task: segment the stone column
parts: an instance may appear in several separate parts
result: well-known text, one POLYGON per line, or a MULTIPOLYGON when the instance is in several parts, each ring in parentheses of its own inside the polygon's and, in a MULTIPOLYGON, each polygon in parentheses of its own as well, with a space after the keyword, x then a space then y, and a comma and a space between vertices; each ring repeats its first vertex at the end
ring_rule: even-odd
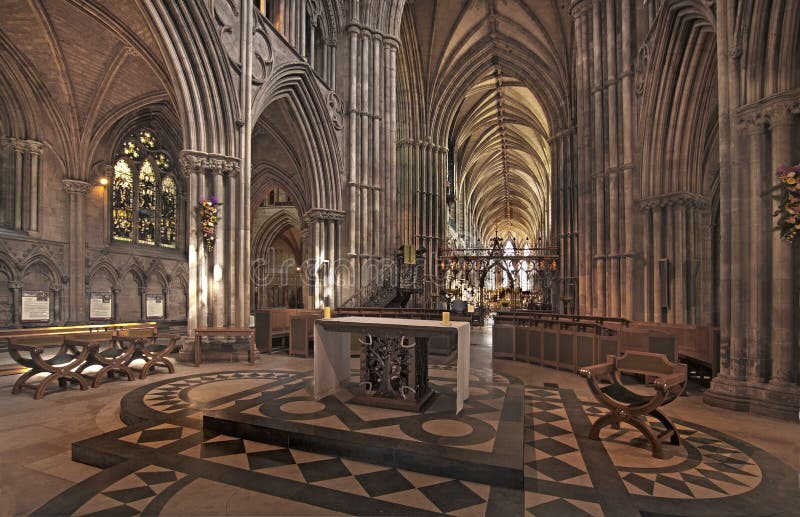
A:
POLYGON ((12 316, 11 320, 14 327, 21 327, 21 292, 23 285, 21 281, 11 281, 8 285, 12 294, 11 299, 11 308, 12 316))
MULTIPOLYGON (((226 297, 224 277, 225 273, 221 265, 226 263, 226 251, 229 251, 226 240, 226 227, 233 227, 235 212, 233 203, 220 206, 221 222, 218 226, 216 232, 216 245, 210 258, 214 262, 211 266, 210 297, 210 307, 211 325, 217 327, 225 325, 225 319, 226 307, 229 307, 230 293, 226 297)), ((210 177, 213 195, 221 201, 226 198, 222 170, 217 170, 210 177)))
POLYGON ((146 302, 146 293, 147 289, 146 286, 139 286, 138 290, 140 305, 140 316, 138 321, 147 321, 146 302))
POLYGON ((68 248, 68 273, 69 277, 68 300, 69 314, 67 320, 71 323, 84 323, 87 319, 85 312, 85 244, 86 203, 86 196, 91 190, 90 184, 82 180, 64 179, 62 185, 68 196, 67 218, 68 248))
MULTIPOLYGON (((793 329, 798 307, 792 302, 797 280, 793 275, 796 257, 792 249, 793 244, 780 239, 779 233, 772 232, 767 246, 771 247, 772 256, 771 301, 770 307, 771 321, 771 383, 780 386, 795 384, 800 382, 798 367, 799 354, 796 344, 797 340, 793 329)), ((791 114, 786 106, 777 106, 770 114, 771 140, 771 161, 770 174, 764 175, 772 180, 775 171, 782 165, 793 164, 792 147, 792 121, 791 114)), ((778 210, 778 202, 773 200, 771 209, 778 210)))
POLYGON ((13 219, 14 223, 13 227, 18 230, 22 230, 23 225, 22 221, 23 197, 23 167, 25 151, 27 147, 24 140, 12 138, 10 141, 14 152, 14 197, 14 215, 13 219))
MULTIPOLYGON (((239 322, 239 318, 249 317, 249 209, 247 205, 247 224, 241 221, 241 208, 236 206, 237 194, 224 188, 226 183, 239 175, 242 161, 238 158, 184 149, 180 154, 180 167, 189 184, 189 199, 186 212, 186 229, 188 236, 189 286, 187 297, 188 306, 187 324, 190 334, 198 327, 208 326, 208 311, 212 303, 210 284, 217 281, 215 274, 221 277, 223 291, 231 291, 231 283, 242 281, 248 284, 240 287, 235 296, 229 296, 227 313, 236 320, 225 321, 216 315, 211 323, 225 325, 244 325, 249 322, 239 322), (231 232, 225 242, 217 238, 213 253, 209 253, 202 238, 202 223, 199 213, 199 199, 212 196, 213 188, 217 197, 230 203, 221 207, 220 214, 222 218, 218 232, 225 223, 231 232), (246 237, 247 243, 238 242, 246 237), (236 261, 235 266, 227 261, 236 261), (248 256, 243 256, 245 250, 248 256)), ((247 199, 249 206, 249 193, 247 199)))
POLYGON ((573 20, 576 43, 575 65, 576 89, 576 121, 577 131, 575 156, 581 157, 577 162, 577 199, 579 204, 577 210, 578 232, 577 230, 578 252, 577 263, 579 268, 578 277, 578 299, 574 302, 578 313, 588 314, 592 313, 592 269, 594 268, 592 234, 592 167, 590 158, 592 129, 591 122, 590 62, 591 24, 592 3, 588 0, 572 0, 570 7, 570 13, 573 20))
POLYGON ((662 217, 663 208, 660 206, 653 207, 652 219, 653 237, 651 269, 653 272, 652 276, 653 282, 653 308, 654 316, 653 321, 660 323, 664 323, 662 304, 662 285, 659 264, 660 259, 664 258, 663 247, 663 242, 661 234, 666 217, 662 217))
POLYGON ((621 93, 622 125, 622 180, 624 224, 624 272, 622 276, 622 316, 631 320, 636 317, 634 295, 634 265, 636 240, 634 230, 633 193, 634 189, 633 158, 633 145, 634 141, 633 128, 634 99, 633 76, 633 45, 634 17, 631 11, 631 3, 624 0, 621 4, 621 25, 622 55, 621 93))
POLYGON ((40 167, 41 157, 43 150, 43 143, 30 140, 26 142, 29 156, 29 168, 27 172, 25 194, 26 203, 24 222, 24 228, 29 235, 38 235, 40 231, 39 217, 40 205, 40 167))
POLYGON ((749 169, 747 173, 749 184, 743 186, 747 195, 744 201, 748 205, 746 209, 748 226, 743 227, 744 232, 749 225, 749 248, 747 256, 750 265, 748 273, 742 281, 747 283, 747 295, 749 306, 747 321, 747 376, 749 381, 766 382, 769 368, 769 300, 768 283, 764 282, 763 276, 755 272, 767 273, 769 260, 767 239, 770 231, 771 205, 768 191, 769 187, 765 179, 769 174, 765 173, 764 165, 766 137, 765 118, 758 116, 746 121, 746 132, 749 149, 749 169))

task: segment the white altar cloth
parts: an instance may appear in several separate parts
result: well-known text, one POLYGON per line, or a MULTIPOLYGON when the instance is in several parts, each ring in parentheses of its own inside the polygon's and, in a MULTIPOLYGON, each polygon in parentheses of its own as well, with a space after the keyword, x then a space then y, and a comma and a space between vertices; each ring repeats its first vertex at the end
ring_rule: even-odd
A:
POLYGON ((457 355, 457 366, 456 413, 461 412, 465 400, 469 398, 470 336, 470 324, 466 322, 452 322, 448 325, 443 325, 440 321, 392 318, 360 317, 342 317, 316 320, 314 328, 314 395, 317 400, 334 393, 342 384, 350 378, 350 333, 392 336, 425 337, 456 333, 458 338, 457 355))

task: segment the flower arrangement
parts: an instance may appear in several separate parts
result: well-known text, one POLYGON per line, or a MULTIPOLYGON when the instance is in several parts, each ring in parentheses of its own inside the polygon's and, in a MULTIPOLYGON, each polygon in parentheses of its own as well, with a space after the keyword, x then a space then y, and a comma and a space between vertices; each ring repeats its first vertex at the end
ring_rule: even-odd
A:
POLYGON ((788 242, 792 242, 800 229, 800 164, 791 167, 789 166, 783 166, 779 167, 776 173, 779 183, 772 189, 777 192, 773 197, 779 204, 778 208, 772 215, 778 218, 774 231, 778 231, 782 239, 788 242))
POLYGON ((219 212, 219 208, 222 204, 218 200, 215 196, 208 199, 199 199, 199 209, 202 227, 203 240, 207 250, 209 253, 213 251, 216 238, 216 227, 220 219, 219 212))

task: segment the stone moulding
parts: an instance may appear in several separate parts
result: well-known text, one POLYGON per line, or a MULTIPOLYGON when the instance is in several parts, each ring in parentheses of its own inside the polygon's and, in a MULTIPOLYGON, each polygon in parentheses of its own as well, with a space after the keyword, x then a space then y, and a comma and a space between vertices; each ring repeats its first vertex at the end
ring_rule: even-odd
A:
POLYGON ((241 167, 241 163, 239 158, 216 154, 197 151, 184 150, 180 152, 179 160, 182 172, 186 176, 193 174, 202 174, 206 173, 219 174, 234 177, 238 175, 241 167))
POLYGON ((309 223, 321 220, 326 220, 343 221, 345 218, 345 212, 330 209, 320 208, 312 208, 303 215, 304 222, 309 223))
POLYGON ((65 191, 69 193, 73 193, 85 195, 91 190, 91 185, 85 181, 70 179, 63 179, 62 184, 65 191))
POLYGON ((690 192, 676 192, 674 193, 668 193, 646 198, 638 201, 638 205, 641 210, 649 210, 655 208, 660 208, 672 206, 680 206, 682 205, 695 207, 701 210, 708 210, 710 206, 710 202, 706 197, 690 192))

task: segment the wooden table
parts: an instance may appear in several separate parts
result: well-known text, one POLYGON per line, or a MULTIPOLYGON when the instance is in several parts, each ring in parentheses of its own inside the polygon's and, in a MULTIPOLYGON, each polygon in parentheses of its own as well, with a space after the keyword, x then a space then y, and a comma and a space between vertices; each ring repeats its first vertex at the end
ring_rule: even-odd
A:
MULTIPOLYGON (((456 414, 462 410, 464 402, 469 396, 470 338, 470 324, 466 322, 452 322, 449 326, 437 321, 390 318, 358 317, 343 317, 316 320, 314 331, 314 396, 318 400, 333 393, 350 378, 350 333, 392 341, 393 345, 403 346, 403 338, 422 338, 421 342, 425 343, 428 337, 446 335, 457 335, 458 341, 456 405, 456 414)), ((425 346, 416 357, 424 362, 424 373, 419 370, 423 363, 415 362, 416 374, 423 375, 427 385, 427 351, 425 346)), ((362 351, 362 364, 365 357, 362 351)))
POLYGON ((242 327, 204 327, 195 329, 195 339, 193 355, 194 359, 194 365, 199 366, 201 362, 201 339, 203 336, 210 337, 214 336, 219 337, 245 336, 249 337, 249 363, 254 364, 256 351, 254 335, 254 329, 242 327))

